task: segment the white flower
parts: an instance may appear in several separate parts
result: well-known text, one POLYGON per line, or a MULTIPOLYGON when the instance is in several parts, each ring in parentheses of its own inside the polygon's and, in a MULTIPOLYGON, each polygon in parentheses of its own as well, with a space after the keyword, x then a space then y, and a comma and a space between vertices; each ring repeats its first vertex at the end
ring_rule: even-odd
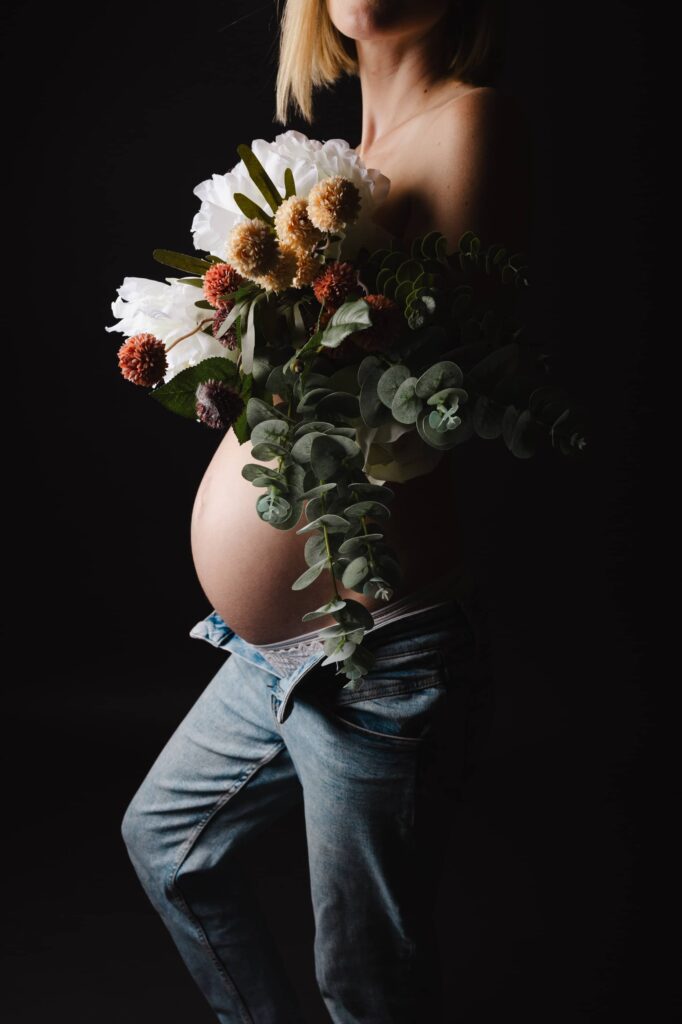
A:
MULTIPOLYGON (((150 332, 162 340, 168 349, 175 340, 195 329, 202 320, 211 316, 211 311, 197 306, 195 302, 203 298, 202 291, 194 286, 183 283, 181 278, 167 277, 164 282, 137 277, 125 277, 123 283, 118 289, 118 297, 111 305, 114 316, 120 318, 118 323, 105 328, 108 332, 118 331, 129 337, 142 332, 150 332)), ((238 353, 225 348, 209 332, 212 325, 209 321, 203 328, 167 350, 168 367, 163 382, 168 381, 182 370, 212 356, 226 357, 236 361, 238 353)))
POLYGON ((413 425, 405 425, 391 420, 378 427, 368 427, 362 422, 356 429, 356 440, 361 448, 365 459, 363 469, 370 483, 379 484, 395 482, 403 483, 416 477, 430 473, 441 460, 443 452, 424 442, 413 425))
MULTIPOLYGON (((276 136, 273 142, 255 138, 250 147, 283 197, 285 192, 284 172, 287 167, 292 169, 297 195, 305 198, 317 182, 333 175, 342 175, 352 180, 360 192, 361 206, 359 218, 345 233, 341 248, 343 259, 354 260, 361 245, 371 250, 388 245, 392 236, 371 219, 373 212, 387 197, 391 181, 377 169, 367 167, 344 139, 331 139, 324 142, 309 138, 296 130, 289 130, 276 136)), ((192 222, 194 247, 225 259, 225 244, 232 227, 246 218, 233 199, 234 192, 241 192, 253 200, 268 213, 273 214, 260 191, 253 182, 242 159, 227 173, 213 175, 196 186, 193 192, 203 201, 192 222)))

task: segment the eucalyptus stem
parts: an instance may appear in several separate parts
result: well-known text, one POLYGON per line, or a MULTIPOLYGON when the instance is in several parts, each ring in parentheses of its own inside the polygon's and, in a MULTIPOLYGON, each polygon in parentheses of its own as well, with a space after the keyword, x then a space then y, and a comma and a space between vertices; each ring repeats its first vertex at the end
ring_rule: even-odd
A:
MULTIPOLYGON (((322 522, 322 527, 327 557, 331 574, 335 597, 337 601, 341 600, 341 596, 338 591, 336 583, 336 578, 334 570, 333 557, 329 540, 329 536, 326 523, 322 522)), ((326 493, 322 493, 322 502, 324 513, 326 513, 326 493)), ((326 481, 321 481, 319 482, 323 483, 326 481)))

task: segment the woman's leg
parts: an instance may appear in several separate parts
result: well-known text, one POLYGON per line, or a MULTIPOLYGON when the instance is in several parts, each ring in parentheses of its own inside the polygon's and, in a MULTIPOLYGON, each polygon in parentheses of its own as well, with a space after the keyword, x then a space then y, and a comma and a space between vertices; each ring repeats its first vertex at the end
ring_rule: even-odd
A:
POLYGON ((359 691, 344 689, 332 666, 315 668, 297 691, 292 714, 280 728, 302 783, 314 913, 316 974, 320 990, 334 1024, 415 1024, 442 1019, 440 966, 432 912, 453 818, 453 799, 459 791, 466 762, 467 707, 470 703, 472 666, 476 659, 474 634, 457 603, 429 611, 377 632, 368 643, 377 659, 359 691))
POLYGON ((272 684, 275 677, 232 652, 185 717, 154 762, 127 809, 122 822, 122 833, 133 865, 150 900, 168 928, 190 972, 221 1022, 232 1024, 297 1024, 303 1019, 256 898, 233 855, 265 827, 302 798, 301 786, 274 719, 272 684))

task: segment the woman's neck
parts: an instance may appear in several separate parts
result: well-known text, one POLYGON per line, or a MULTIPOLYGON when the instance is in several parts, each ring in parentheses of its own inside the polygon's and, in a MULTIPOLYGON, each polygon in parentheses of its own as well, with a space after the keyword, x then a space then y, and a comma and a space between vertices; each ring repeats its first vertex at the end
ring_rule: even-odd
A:
POLYGON ((443 92, 447 92, 455 80, 442 75, 442 36, 437 25, 417 39, 397 36, 393 39, 355 39, 362 99, 362 128, 361 141, 355 150, 361 155, 380 143, 392 132, 429 107, 437 104, 443 92))

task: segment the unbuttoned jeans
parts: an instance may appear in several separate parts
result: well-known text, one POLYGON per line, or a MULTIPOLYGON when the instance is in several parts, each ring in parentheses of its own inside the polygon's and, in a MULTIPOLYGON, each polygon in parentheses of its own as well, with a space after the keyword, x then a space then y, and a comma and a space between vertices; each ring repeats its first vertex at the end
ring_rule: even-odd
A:
POLYGON ((301 1024, 305 1020, 255 896, 235 854, 294 805, 303 804, 314 920, 314 965, 319 990, 333 1024, 421 1024, 442 1019, 440 970, 433 915, 438 882, 443 872, 455 800, 491 725, 494 689, 487 659, 487 633, 468 601, 455 596, 445 604, 378 627, 362 641, 375 655, 375 664, 355 691, 334 664, 319 666, 326 654, 314 654, 288 678, 279 678, 256 651, 213 611, 191 631, 227 653, 226 659, 154 761, 125 812, 121 831, 137 876, 218 1020, 227 1024, 301 1024))

